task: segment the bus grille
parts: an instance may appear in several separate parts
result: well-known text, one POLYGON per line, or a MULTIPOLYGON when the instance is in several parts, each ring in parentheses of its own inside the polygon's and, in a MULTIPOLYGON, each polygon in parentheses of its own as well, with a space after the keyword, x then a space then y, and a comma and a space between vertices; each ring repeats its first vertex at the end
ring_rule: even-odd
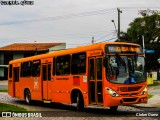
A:
POLYGON ((126 102, 134 102, 138 99, 136 98, 123 98, 123 101, 126 102))
POLYGON ((119 94, 122 96, 133 96, 131 95, 135 96, 133 95, 138 95, 138 93, 129 93, 127 94, 119 94))
POLYGON ((123 92, 128 92, 137 91, 141 89, 142 87, 143 86, 138 86, 136 87, 120 87, 120 91, 123 92))

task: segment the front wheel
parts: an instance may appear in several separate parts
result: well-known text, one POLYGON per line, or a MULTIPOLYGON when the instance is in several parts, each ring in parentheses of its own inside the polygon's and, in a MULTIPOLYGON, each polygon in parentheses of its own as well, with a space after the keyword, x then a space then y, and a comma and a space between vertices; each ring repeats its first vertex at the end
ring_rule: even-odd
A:
POLYGON ((27 104, 31 104, 31 95, 29 90, 26 90, 25 93, 25 100, 27 104))
POLYGON ((82 97, 81 93, 77 93, 77 99, 76 97, 77 105, 77 110, 79 111, 83 111, 84 109, 84 104, 83 95, 82 97))

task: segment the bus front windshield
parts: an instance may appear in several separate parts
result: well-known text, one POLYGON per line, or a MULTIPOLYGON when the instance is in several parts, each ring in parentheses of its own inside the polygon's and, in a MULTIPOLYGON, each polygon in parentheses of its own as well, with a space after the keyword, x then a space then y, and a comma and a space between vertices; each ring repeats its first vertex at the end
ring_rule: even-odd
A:
POLYGON ((145 70, 144 57, 135 55, 131 56, 121 56, 117 54, 114 56, 108 56, 106 60, 107 60, 106 71, 106 76, 108 81, 113 83, 126 84, 135 84, 140 83, 146 81, 146 74, 145 70))

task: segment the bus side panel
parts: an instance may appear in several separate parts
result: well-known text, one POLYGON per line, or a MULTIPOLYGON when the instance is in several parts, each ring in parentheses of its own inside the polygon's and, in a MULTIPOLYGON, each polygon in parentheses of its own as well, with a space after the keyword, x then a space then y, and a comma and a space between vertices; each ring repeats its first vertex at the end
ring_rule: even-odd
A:
POLYGON ((30 85, 29 84, 30 78, 20 78, 20 98, 23 99, 24 99, 25 92, 24 94, 25 90, 24 92, 25 89, 29 89, 31 93, 30 85))
POLYGON ((19 98, 20 96, 20 89, 19 82, 15 82, 15 97, 19 98))
POLYGON ((23 99, 24 99, 24 91, 25 89, 29 89, 31 94, 31 99, 34 100, 42 100, 41 85, 41 81, 40 77, 35 78, 29 77, 31 78, 20 78, 20 86, 19 84, 20 88, 20 98, 23 99))
POLYGON ((53 102, 57 102, 69 104, 71 103, 70 96, 70 90, 72 86, 72 80, 68 79, 70 78, 69 76, 59 77, 55 76, 57 77, 54 77, 54 81, 51 83, 53 83, 52 86, 52 100, 53 102))
POLYGON ((74 82, 73 77, 75 76, 71 76, 67 78, 68 77, 55 77, 54 81, 52 83, 52 100, 53 102, 57 102, 71 104, 71 91, 72 93, 71 89, 72 91, 74 86, 75 89, 77 89, 81 90, 83 97, 85 106, 86 105, 90 104, 89 103, 88 98, 88 89, 87 76, 85 75, 81 75, 80 77, 79 75, 80 83, 78 84, 74 84, 74 82), (64 78, 68 80, 62 80, 60 79, 65 79, 64 78))
MULTIPOLYGON (((88 79, 87 75, 81 75, 80 78, 80 85, 79 86, 73 85, 80 88, 83 96, 84 104, 87 106, 89 103, 88 90, 88 79)), ((73 83, 72 82, 72 84, 73 84, 73 83)))
POLYGON ((12 79, 9 79, 8 82, 8 93, 11 97, 15 97, 15 90, 14 83, 12 79))
POLYGON ((32 86, 32 99, 35 100, 42 100, 42 84, 41 77, 36 77, 32 78, 32 84, 31 82, 32 86))
POLYGON ((48 93, 48 100, 52 100, 52 83, 53 85, 52 81, 48 81, 48 89, 47 87, 48 93))

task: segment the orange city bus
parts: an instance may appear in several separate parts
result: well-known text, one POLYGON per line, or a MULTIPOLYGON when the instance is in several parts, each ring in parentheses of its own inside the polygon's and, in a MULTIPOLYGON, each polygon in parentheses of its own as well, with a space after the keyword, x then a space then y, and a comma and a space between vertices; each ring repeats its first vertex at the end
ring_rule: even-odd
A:
POLYGON ((66 104, 75 104, 78 110, 83 110, 85 106, 101 106, 105 108, 109 106, 112 111, 116 111, 119 105, 128 105, 142 103, 147 103, 148 90, 147 89, 146 76, 144 55, 142 50, 140 46, 136 44, 120 42, 103 42, 105 43, 100 43, 59 51, 15 60, 9 61, 8 88, 8 94, 13 97, 24 99, 29 104, 34 100, 38 100, 48 102, 54 102, 66 104))

